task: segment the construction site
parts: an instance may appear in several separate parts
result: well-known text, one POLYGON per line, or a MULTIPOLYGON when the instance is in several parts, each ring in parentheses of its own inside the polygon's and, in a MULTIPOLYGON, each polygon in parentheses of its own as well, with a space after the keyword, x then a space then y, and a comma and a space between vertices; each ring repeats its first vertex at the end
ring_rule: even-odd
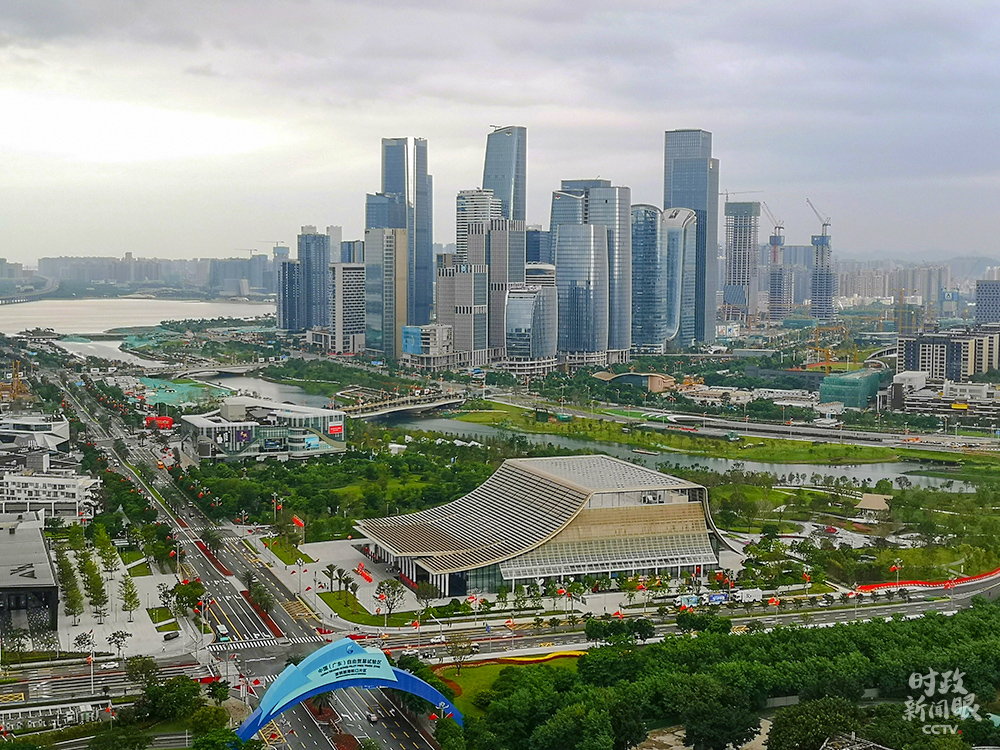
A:
POLYGON ((5 379, 0 382, 0 404, 12 404, 19 401, 26 401, 32 398, 30 390, 27 384, 22 378, 20 361, 16 360, 12 362, 11 370, 5 374, 5 379))

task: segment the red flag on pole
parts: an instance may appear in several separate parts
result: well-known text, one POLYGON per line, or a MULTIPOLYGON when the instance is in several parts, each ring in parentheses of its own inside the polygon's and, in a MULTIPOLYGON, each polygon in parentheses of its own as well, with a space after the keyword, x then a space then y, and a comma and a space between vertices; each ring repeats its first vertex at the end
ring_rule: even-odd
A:
POLYGON ((412 626, 415 628, 419 628, 420 626, 420 625, 419 621, 416 621, 416 620, 412 622, 412 626))
POLYGON ((303 528, 305 524, 303 520, 296 515, 293 515, 292 518, 293 523, 298 527, 303 528))
POLYGON ((504 624, 508 627, 512 628, 515 624, 515 622, 511 619, 507 619, 504 624))
POLYGON ((307 586, 305 590, 306 591, 312 590, 311 589, 312 587, 311 586, 307 586))
POLYGON ((620 619, 624 619, 624 615, 622 614, 620 610, 619 610, 614 613, 614 616, 618 617, 620 619))
POLYGON ((897 565, 892 565, 890 568, 890 572, 893 572, 899 569, 897 565))
POLYGON ((434 721, 438 720, 439 716, 435 713, 433 713, 428 716, 429 720, 434 721))

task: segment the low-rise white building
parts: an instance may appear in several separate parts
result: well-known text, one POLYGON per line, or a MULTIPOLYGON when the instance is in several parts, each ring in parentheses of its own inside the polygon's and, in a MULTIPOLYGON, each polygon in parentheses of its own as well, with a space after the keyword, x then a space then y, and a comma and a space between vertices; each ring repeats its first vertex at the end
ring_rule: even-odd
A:
POLYGON ((24 468, 17 468, 0 473, 0 514, 18 514, 41 512, 47 517, 60 517, 66 522, 90 521, 99 511, 98 491, 102 483, 100 479, 79 475, 71 470, 51 469, 46 473, 24 468))

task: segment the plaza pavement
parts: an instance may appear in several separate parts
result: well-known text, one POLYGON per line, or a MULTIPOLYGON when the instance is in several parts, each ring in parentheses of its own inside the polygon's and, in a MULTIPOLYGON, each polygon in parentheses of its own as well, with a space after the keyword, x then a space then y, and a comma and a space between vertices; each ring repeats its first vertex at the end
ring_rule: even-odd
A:
POLYGON ((121 609, 122 605, 119 590, 122 577, 128 574, 123 566, 116 571, 111 580, 105 580, 105 587, 109 597, 106 616, 103 623, 99 622, 84 594, 85 609, 77 624, 73 626, 73 617, 65 614, 60 602, 58 635, 61 649, 75 650, 73 642, 78 635, 93 630, 95 641, 95 650, 111 652, 117 657, 116 649, 108 644, 107 637, 115 631, 124 630, 132 634, 122 651, 123 658, 135 655, 166 656, 178 656, 198 651, 207 654, 203 647, 211 642, 212 634, 200 635, 192 622, 187 617, 178 619, 181 636, 171 641, 163 641, 163 633, 157 631, 146 611, 147 607, 161 607, 156 585, 163 582, 172 587, 177 581, 175 574, 162 574, 152 565, 152 575, 133 577, 140 600, 140 607, 132 613, 133 621, 129 623, 129 614, 121 609))

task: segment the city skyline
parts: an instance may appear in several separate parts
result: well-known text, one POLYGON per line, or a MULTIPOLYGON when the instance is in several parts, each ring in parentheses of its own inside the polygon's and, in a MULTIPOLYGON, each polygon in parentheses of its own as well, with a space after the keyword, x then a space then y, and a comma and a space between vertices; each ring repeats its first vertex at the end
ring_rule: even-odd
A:
POLYGON ((94 1, 72 6, 9 4, 0 10, 0 103, 19 116, 0 124, 0 150, 8 159, 0 185, 0 257, 32 263, 42 255, 121 255, 130 251, 139 257, 227 257, 251 246, 265 252, 275 237, 288 245, 301 224, 343 225, 345 240, 363 236, 365 195, 378 184, 380 138, 408 134, 429 140, 428 172, 435 175, 434 241, 449 244, 455 231, 451 202, 459 190, 482 187, 484 138, 492 126, 526 126, 531 136, 527 157, 526 223, 544 225, 549 197, 562 179, 601 176, 632 188, 634 203, 660 204, 662 132, 695 127, 714 133, 714 155, 724 166, 720 189, 758 192, 785 222, 790 244, 805 244, 819 231, 805 196, 831 217, 840 257, 878 254, 914 258, 994 252, 988 217, 969 210, 991 200, 997 168, 991 110, 996 9, 969 6, 941 15, 930 4, 893 2, 874 7, 853 2, 830 9, 790 3, 736 3, 718 7, 640 5, 623 11, 583 2, 569 18, 534 2, 485 8, 445 4, 434 8, 273 2, 248 14, 229 1, 121 7, 94 1), (917 211, 931 193, 941 221, 930 226, 917 211), (387 49, 373 40, 388 35, 414 40, 387 49), (503 67, 475 65, 485 55, 509 60, 503 67))

